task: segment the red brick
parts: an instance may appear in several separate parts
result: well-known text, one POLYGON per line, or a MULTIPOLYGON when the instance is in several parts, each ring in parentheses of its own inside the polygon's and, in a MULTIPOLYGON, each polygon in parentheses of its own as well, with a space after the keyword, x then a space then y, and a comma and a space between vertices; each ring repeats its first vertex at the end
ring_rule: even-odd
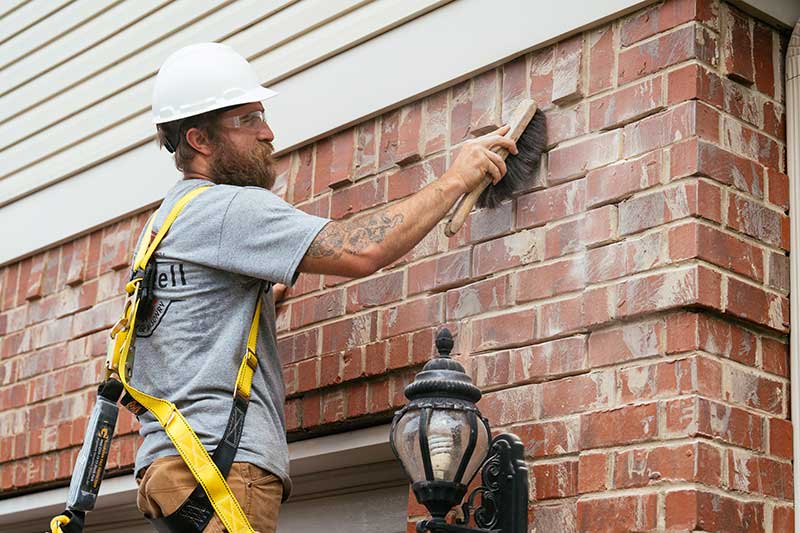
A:
POLYGON ((764 281, 763 253, 761 249, 731 235, 720 231, 715 228, 692 221, 672 228, 668 231, 670 260, 681 261, 696 258, 702 259, 731 271, 747 276, 757 281, 764 281))
POLYGON ((771 455, 785 459, 792 459, 793 453, 792 447, 793 438, 792 425, 791 421, 779 418, 770 418, 768 421, 768 451, 771 455))
POLYGON ((377 155, 376 138, 377 120, 373 119, 359 125, 355 131, 354 177, 358 179, 374 174, 377 168, 377 155))
POLYGON ((783 382, 762 377, 758 374, 744 370, 732 365, 723 365, 723 394, 721 398, 733 404, 737 404, 764 411, 777 415, 784 415, 784 404, 786 400, 786 393, 783 382))
POLYGON ((534 498, 539 501, 556 498, 563 498, 577 495, 578 491, 578 461, 572 460, 567 460, 556 463, 543 463, 533 465, 532 471, 534 484, 534 498))
POLYGON ((524 422, 538 418, 539 403, 537 389, 538 385, 526 385, 508 389, 485 393, 477 406, 481 412, 489 421, 492 428, 514 423, 524 422))
POLYGON ((572 182, 538 191, 519 197, 517 202, 517 206, 516 228, 522 228, 541 225, 582 212, 586 209, 585 196, 586 180, 581 179, 572 182))
MULTIPOLYGON (((586 106, 580 103, 571 107, 554 107, 544 112, 547 128, 547 138, 546 145, 550 147, 554 146, 566 140, 572 139, 581 135, 588 133, 586 106)), ((537 174, 534 178, 534 182, 541 180, 541 176, 537 174)))
POLYGON ((723 92, 721 80, 717 74, 698 64, 690 64, 667 73, 667 84, 668 90, 667 105, 673 105, 684 101, 698 99, 721 109, 723 105, 723 92))
POLYGON ((724 116, 722 125, 721 136, 723 147, 743 156, 756 161, 770 168, 777 169, 781 167, 782 150, 777 142, 756 130, 751 128, 732 118, 724 116))
POLYGON ((290 202, 294 204, 307 200, 311 197, 313 183, 314 159, 315 145, 310 145, 300 149, 293 154, 293 167, 290 175, 289 192, 287 196, 290 202))
POLYGON ((644 495, 633 495, 614 497, 582 499, 577 502, 577 531, 581 533, 609 533, 615 531, 639 531, 652 530, 656 528, 657 503, 658 498, 656 494, 648 494, 644 495))
POLYGON ((553 379, 561 376, 578 373, 587 369, 586 354, 586 338, 583 334, 575 336, 537 344, 531 346, 509 350, 509 355, 511 374, 511 382, 520 383, 553 379))
POLYGON ((761 341, 762 351, 762 365, 764 370, 787 378, 789 377, 789 348, 788 344, 766 337, 762 337, 761 341))
POLYGON ((278 351, 283 362, 286 363, 294 362, 318 354, 318 343, 319 329, 309 329, 309 330, 283 337, 278 340, 278 351))
POLYGON ((354 129, 349 129, 325 138, 319 141, 316 146, 316 157, 314 171, 314 185, 313 190, 315 197, 329 188, 335 188, 353 182, 353 170, 355 147, 355 136, 354 129))
POLYGON ((607 457, 605 453, 583 453, 579 456, 578 475, 578 492, 582 494, 593 492, 601 492, 607 490, 607 457))
MULTIPOLYGON (((342 381, 350 381, 357 379, 366 375, 364 356, 364 350, 361 346, 352 348, 344 352, 341 357, 342 361, 342 381)), ((333 355, 338 357, 338 353, 333 355)))
POLYGON ((767 252, 769 262, 767 286, 780 292, 784 293, 788 293, 790 289, 790 264, 788 256, 784 253, 767 252))
POLYGON ((653 73, 661 71, 667 67, 689 59, 697 58, 712 65, 716 65, 716 50, 717 38, 714 34, 702 26, 690 25, 672 31, 645 43, 633 46, 619 53, 618 60, 618 83, 623 84, 653 73))
POLYGON ((509 302, 507 296, 509 281, 509 276, 499 276, 448 291, 446 306, 447 320, 457 320, 474 315, 505 308, 509 302))
POLYGON ((707 176, 721 183, 733 186, 758 198, 762 198, 764 193, 763 172, 763 167, 755 162, 738 156, 720 148, 715 145, 695 139, 691 139, 671 147, 671 170, 670 174, 673 179, 693 175, 707 176))
POLYGON ((628 406, 608 411, 601 411, 588 414, 584 413, 581 417, 581 448, 585 449, 635 443, 653 439, 658 431, 656 403, 642 405, 628 406))
POLYGON ((748 284, 734 278, 728 278, 728 297, 726 311, 740 317, 769 327, 782 332, 788 332, 789 312, 788 308, 789 304, 788 299, 765 291, 759 287, 748 284))
POLYGON ((508 200, 491 209, 487 208, 473 210, 461 230, 448 240, 448 249, 459 248, 465 244, 485 241, 499 236, 508 234, 513 231, 514 224, 513 201, 508 200))
POLYGON ((479 276, 495 273, 502 270, 539 261, 542 253, 542 230, 535 229, 523 231, 476 245, 473 250, 473 276, 479 276))
POLYGON ((3 268, 4 277, 2 279, 2 286, 0 286, 0 294, 2 294, 2 300, 0 300, 0 310, 8 310, 16 305, 16 296, 21 263, 16 263, 14 264, 3 268))
POLYGON ((669 145, 676 141, 696 135, 714 141, 719 138, 717 113, 714 109, 695 101, 690 101, 658 114, 627 125, 624 129, 624 156, 627 158, 669 145))
POLYGON ((347 302, 346 313, 353 313, 364 308, 381 305, 399 300, 403 295, 403 272, 396 271, 376 276, 347 287, 347 302))
POLYGON ((775 66, 773 63, 773 33, 770 28, 760 23, 756 22, 753 31, 753 46, 754 76, 756 86, 759 92, 775 97, 775 66))
POLYGON ((383 379, 369 382, 368 387, 368 412, 372 414, 377 414, 392 408, 389 397, 389 380, 385 378, 383 379))
POLYGON ((726 3, 722 19, 722 40, 723 72, 730 78, 738 82, 749 85, 754 82, 753 49, 753 38, 749 17, 726 3))
POLYGON ((629 280, 617 286, 618 316, 631 316, 679 307, 698 304, 718 309, 721 307, 721 282, 720 275, 701 266, 691 266, 691 267, 629 280))
POLYGON ((381 311, 381 338, 385 338, 431 326, 439 325, 443 320, 443 295, 440 294, 400 304, 381 311))
POLYGON ((659 355, 664 351, 661 340, 662 334, 662 325, 660 321, 643 322, 627 324, 609 329, 594 331, 590 334, 588 341, 588 350, 589 366, 595 367, 659 355))
MULTIPOLYGON (((760 121, 763 117, 763 132, 776 138, 780 141, 786 141, 786 115, 784 107, 771 101, 767 100, 763 102, 763 110, 758 108, 755 112, 756 119, 760 121)), ((761 126, 761 122, 755 122, 755 126, 761 126)))
MULTIPOLYGON (((688 417, 695 422, 695 430, 690 436, 699 435, 719 439, 730 444, 754 450, 765 450, 765 441, 762 422, 763 418, 736 407, 715 402, 702 398, 694 399, 694 407, 683 406, 683 417, 688 417)), ((667 429, 671 430, 670 417, 668 413, 667 420, 667 429)))
POLYGON ((527 63, 528 55, 526 54, 502 66, 502 78, 501 82, 502 90, 502 109, 501 122, 506 124, 520 102, 527 97, 529 82, 528 78, 529 68, 527 63))
POLYGON ((767 168, 768 190, 769 188, 768 200, 773 204, 787 211, 789 207, 789 184, 788 177, 786 174, 778 172, 770 168, 767 168))
POLYGON ((589 89, 588 94, 591 95, 611 87, 614 81, 613 76, 613 72, 615 61, 614 36, 616 26, 609 25, 593 31, 588 35, 589 65, 589 77, 588 75, 589 89))
POLYGON ((770 458, 758 456, 747 451, 731 449, 728 453, 729 486, 732 490, 739 491, 788 500, 792 500, 792 486, 793 480, 791 463, 776 461, 770 458))
POLYGON ((116 270, 127 268, 131 260, 132 248, 130 243, 131 239, 131 220, 125 220, 108 227, 104 228, 100 257, 99 268, 101 274, 109 270, 116 270))
POLYGON ((579 34, 568 39, 561 41, 556 45, 553 72, 552 102, 560 105, 566 102, 583 96, 582 65, 583 41, 583 35, 579 34))
POLYGON ((470 373, 472 379, 475 385, 482 389, 499 385, 506 385, 510 382, 509 377, 509 353, 506 351, 486 355, 472 357, 470 373))
POLYGON ((545 260, 584 250, 590 247, 601 245, 611 241, 615 238, 617 226, 617 206, 606 205, 587 212, 580 218, 560 223, 547 228, 545 236, 545 260))
MULTIPOLYGON (((340 369, 341 356, 337 353, 333 353, 321 357, 319 365, 319 383, 320 387, 328 386, 340 383, 342 379, 342 373, 340 369)), ((302 362, 299 368, 301 369, 309 364, 306 362, 302 362)))
POLYGON ((580 331, 585 329, 587 324, 584 318, 584 295, 580 294, 570 298, 544 304, 540 308, 540 316, 537 325, 537 338, 542 339, 549 338, 566 333, 570 333, 580 331))
POLYGON ((627 198, 633 193, 650 188, 658 184, 661 178, 662 157, 660 151, 655 151, 633 160, 625 161, 599 169, 590 171, 586 177, 586 203, 588 207, 593 207, 627 198))
POLYGON ((477 319, 472 322, 472 341, 471 348, 472 352, 484 351, 495 348, 528 342, 534 339, 536 322, 535 310, 523 310, 494 316, 487 318, 477 319))
POLYGON ((787 218, 783 213, 768 208, 739 195, 732 195, 729 204, 727 226, 742 232, 766 243, 782 247, 788 251, 788 235, 786 231, 787 218))
MULTIPOLYGON (((609 372, 596 372, 588 374, 545 382, 541 386, 542 401, 541 403, 542 417, 547 418, 585 412, 594 409, 608 407, 612 399, 614 384, 613 374, 609 372)), ((581 419, 581 442, 583 442, 583 431, 584 420, 581 419)))
POLYGON ((496 128, 500 123, 500 113, 498 96, 499 90, 499 77, 495 68, 456 86, 452 90, 451 131, 451 144, 455 145, 472 137, 480 135, 496 128))
POLYGON ((386 203, 386 177, 380 176, 374 179, 362 181, 357 184, 340 189, 334 191, 331 197, 331 218, 339 219, 368 209, 386 203))
POLYGON ((550 46, 532 53, 531 60, 531 81, 530 94, 532 99, 543 109, 549 108, 552 101, 553 79, 553 70, 555 50, 555 46, 550 46))
POLYGON ((364 345, 372 341, 376 340, 376 312, 371 314, 361 315, 346 318, 323 326, 321 334, 322 338, 322 353, 328 353, 334 351, 343 351, 358 346, 364 345))
POLYGON ((775 533, 791 533, 795 530, 794 525, 794 508, 791 506, 773 506, 772 531, 775 533))
POLYGON ((401 168, 389 173, 387 178, 388 184, 388 200, 392 201, 413 194, 425 186, 433 182, 444 173, 445 156, 439 156, 411 166, 401 168))
POLYGON ((680 490, 667 493, 665 513, 666 517, 666 527, 671 530, 688 530, 717 531, 727 533, 745 531, 755 533, 764 533, 764 504, 759 502, 744 502, 714 493, 700 492, 693 490, 680 490))
POLYGON ((651 78, 640 83, 620 89, 606 96, 592 101, 589 107, 590 118, 589 123, 590 130, 609 129, 623 125, 659 111, 663 109, 662 86, 662 78, 651 78))
POLYGON ((468 282, 470 278, 471 262, 471 255, 470 250, 462 250, 443 255, 409 266, 408 271, 408 282, 407 293, 411 295, 427 291, 444 289, 455 286, 462 285, 468 282))
POLYGON ((435 94, 423 100, 422 106, 422 156, 426 157, 431 154, 438 152, 444 149, 446 145, 448 134, 448 91, 445 90, 435 94))
POLYGON ((672 397, 693 392, 714 397, 720 397, 722 387, 721 366, 719 362, 710 358, 698 356, 692 358, 665 362, 657 362, 653 364, 619 370, 619 401, 628 403, 644 401, 659 398, 672 397))
POLYGON ((25 288, 24 299, 30 301, 43 297, 43 281, 46 258, 47 254, 43 253, 37 255, 32 258, 25 282, 25 288))
POLYGON ((566 260, 521 270, 514 274, 514 302, 523 303, 581 289, 587 284, 586 262, 581 258, 566 260))
POLYGON ((549 152, 547 180, 549 184, 554 184, 569 180, 583 175, 588 171, 612 163, 618 159, 620 151, 620 145, 622 137, 619 131, 613 131, 600 134, 567 146, 560 146, 549 152))
POLYGON ((672 187, 634 197, 621 203, 619 207, 619 231, 622 235, 634 233, 673 221, 691 216, 699 216, 717 222, 721 221, 721 193, 719 188, 706 182, 691 181, 678 184, 672 187))
POLYGON ((615 454, 614 488, 624 488, 643 487, 666 481, 689 482, 703 481, 713 486, 719 486, 722 468, 722 455, 718 449, 703 443, 692 443, 679 446, 629 450, 615 454))
POLYGON ((346 418, 353 418, 363 416, 368 414, 367 407, 367 393, 368 389, 366 383, 357 383, 348 387, 345 395, 346 403, 346 418))
POLYGON ((345 311, 345 291, 341 289, 306 298, 293 303, 292 306, 292 329, 296 329, 306 325, 343 315, 345 311))
POLYGON ((754 366, 756 359, 756 338, 753 334, 737 325, 702 314, 688 313, 671 316, 667 318, 667 353, 673 353, 698 349, 734 360, 747 365, 754 366))
POLYGON ((302 397, 302 412, 301 425, 305 428, 311 428, 320 424, 321 416, 321 396, 318 394, 307 394, 302 397))
POLYGON ((672 0, 639 11, 627 18, 623 19, 620 30, 621 36, 621 42, 622 46, 628 46, 636 42, 692 20, 699 20, 710 21, 709 8, 705 6, 706 2, 702 0, 672 0))
POLYGON ((525 447, 525 456, 534 458, 555 456, 574 453, 578 451, 578 419, 574 418, 562 420, 530 423, 514 426, 512 430, 522 441, 525 447))
POLYGON ((323 394, 322 399, 322 423, 325 424, 344 421, 345 417, 345 411, 343 391, 339 390, 323 394))

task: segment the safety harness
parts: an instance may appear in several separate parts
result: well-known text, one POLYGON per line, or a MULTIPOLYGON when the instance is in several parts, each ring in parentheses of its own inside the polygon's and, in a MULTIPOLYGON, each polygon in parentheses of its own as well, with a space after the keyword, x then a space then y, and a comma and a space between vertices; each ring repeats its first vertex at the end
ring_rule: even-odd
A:
MULTIPOLYGON (((159 532, 201 532, 216 513, 229 533, 253 533, 253 529, 225 479, 236 454, 250 397, 252 379, 258 364, 256 348, 263 285, 258 293, 258 299, 249 331, 246 350, 238 370, 233 397, 233 405, 224 434, 211 457, 188 422, 172 402, 148 394, 129 384, 133 366, 135 329, 138 309, 151 298, 150 288, 145 280, 153 274, 155 265, 150 263, 151 257, 174 221, 186 205, 210 186, 196 188, 182 196, 173 207, 157 233, 153 237, 152 228, 156 214, 151 217, 132 264, 132 277, 126 286, 127 297, 125 301, 122 316, 111 331, 106 364, 106 384, 120 383, 126 392, 120 403, 138 416, 146 408, 159 422, 199 484, 177 511, 163 518, 150 520, 159 532)), ((88 461, 95 472, 99 469, 99 476, 94 476, 90 490, 94 493, 89 502, 77 506, 71 497, 65 513, 51 520, 52 533, 70 533, 82 531, 85 512, 93 509, 107 454, 107 448, 94 454, 100 459, 88 461)), ((92 443, 97 448, 96 436, 88 432, 81 453, 92 443)), ((85 475, 78 476, 77 467, 70 486, 70 495, 76 482, 85 484, 85 475)), ((113 403, 119 399, 121 388, 106 386, 114 391, 113 403)), ((107 429, 104 433, 108 438, 99 447, 110 445, 110 436, 107 429)))

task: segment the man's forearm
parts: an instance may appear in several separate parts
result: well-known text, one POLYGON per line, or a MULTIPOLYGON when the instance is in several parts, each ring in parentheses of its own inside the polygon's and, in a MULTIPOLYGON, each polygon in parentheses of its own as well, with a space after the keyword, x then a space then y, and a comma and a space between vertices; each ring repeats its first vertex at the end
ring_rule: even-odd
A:
POLYGON ((415 246, 448 212, 464 191, 463 182, 457 178, 446 174, 437 180, 403 201, 370 214, 359 216, 349 220, 335 222, 326 227, 309 249, 308 254, 313 257, 338 257, 345 253, 369 256, 376 268, 381 268, 401 257, 415 246))

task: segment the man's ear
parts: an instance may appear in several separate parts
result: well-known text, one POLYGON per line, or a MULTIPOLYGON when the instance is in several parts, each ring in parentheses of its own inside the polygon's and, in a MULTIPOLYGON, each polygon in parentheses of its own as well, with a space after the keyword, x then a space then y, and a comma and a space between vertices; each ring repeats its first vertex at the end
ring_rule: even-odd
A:
POLYGON ((193 149, 206 156, 210 156, 212 153, 212 147, 205 132, 197 128, 190 128, 185 135, 186 140, 193 149))

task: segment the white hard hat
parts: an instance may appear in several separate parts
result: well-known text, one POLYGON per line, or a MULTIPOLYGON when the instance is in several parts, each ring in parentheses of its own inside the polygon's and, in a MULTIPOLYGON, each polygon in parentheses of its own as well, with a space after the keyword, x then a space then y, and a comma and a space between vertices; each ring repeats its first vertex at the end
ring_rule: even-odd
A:
POLYGON ((153 123, 160 124, 230 106, 262 101, 276 95, 275 91, 262 87, 252 66, 230 46, 218 43, 200 43, 187 46, 176 51, 167 58, 156 76, 152 100, 153 123))

